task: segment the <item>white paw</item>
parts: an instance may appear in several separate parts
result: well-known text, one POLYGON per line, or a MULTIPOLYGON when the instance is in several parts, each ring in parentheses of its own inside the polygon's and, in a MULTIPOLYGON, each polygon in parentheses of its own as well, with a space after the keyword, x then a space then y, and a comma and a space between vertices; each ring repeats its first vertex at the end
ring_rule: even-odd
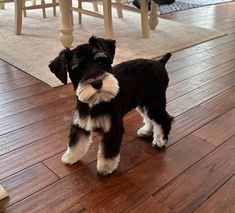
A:
POLYGON ((137 132, 137 135, 140 137, 151 137, 153 133, 152 128, 147 127, 147 125, 144 125, 144 126, 140 128, 137 132))
POLYGON ((119 155, 115 157, 110 159, 106 159, 102 158, 103 157, 98 158, 97 165, 97 170, 99 174, 105 176, 112 173, 113 172, 117 169, 119 163, 120 157, 120 153, 119 155))
POLYGON ((161 148, 165 146, 167 142, 168 141, 162 138, 163 137, 158 137, 158 138, 153 140, 152 145, 154 147, 156 147, 161 148))
POLYGON ((76 152, 73 152, 71 148, 68 147, 68 148, 64 154, 63 155, 61 159, 63 163, 72 165, 73 164, 77 162, 79 159, 80 161, 79 157, 76 152))

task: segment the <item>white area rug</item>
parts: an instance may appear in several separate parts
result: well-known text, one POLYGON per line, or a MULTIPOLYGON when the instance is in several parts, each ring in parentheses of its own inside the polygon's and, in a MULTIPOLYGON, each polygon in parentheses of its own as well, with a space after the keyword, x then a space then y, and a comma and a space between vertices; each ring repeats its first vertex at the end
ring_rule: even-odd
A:
MULTIPOLYGON (((35 10, 27 12, 28 16, 23 19, 23 28, 21 36, 14 36, 14 13, 13 6, 11 3, 6 5, 6 10, 0 10, 0 58, 43 81, 52 86, 57 86, 62 85, 49 70, 48 65, 50 60, 54 59, 63 48, 59 40, 59 29, 60 23, 58 17, 52 17, 50 9, 47 10, 48 18, 43 20, 41 10, 35 10)), ((156 31, 151 32, 151 38, 147 39, 142 38, 140 19, 140 15, 135 13, 124 11, 124 19, 117 18, 116 11, 113 11, 113 15, 114 37, 117 41, 117 47, 115 59, 115 64, 126 60, 137 58, 154 58, 162 55, 168 52, 173 52, 224 35, 223 33, 208 29, 185 25, 172 21, 160 19, 156 31)), ((77 25, 77 13, 74 18, 75 22, 74 31, 74 46, 87 42, 89 37, 93 34, 100 37, 104 36, 103 20, 83 15, 83 26, 77 25)))

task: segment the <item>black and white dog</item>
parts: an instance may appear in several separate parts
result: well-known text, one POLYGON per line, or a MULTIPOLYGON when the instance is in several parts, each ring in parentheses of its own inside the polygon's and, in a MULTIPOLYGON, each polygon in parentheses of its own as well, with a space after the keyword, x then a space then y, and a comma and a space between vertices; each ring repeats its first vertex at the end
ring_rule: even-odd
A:
POLYGON ((77 99, 77 105, 73 116, 69 139, 68 148, 62 157, 62 161, 67 164, 73 164, 81 159, 86 153, 92 141, 91 142, 90 131, 97 131, 101 137, 101 142, 99 147, 97 163, 97 169, 100 174, 105 175, 112 173, 118 166, 120 158, 120 149, 124 131, 123 122, 123 118, 125 114, 134 108, 143 116, 144 126, 138 130, 137 134, 142 137, 146 137, 153 136, 152 146, 161 148, 166 144, 173 119, 166 111, 166 91, 169 80, 165 65, 171 55, 170 53, 166 54, 163 58, 158 61, 154 60, 140 59, 124 62, 113 67, 111 66, 115 53, 115 40, 99 38, 92 36, 88 43, 80 45, 73 49, 66 49, 61 52, 49 65, 51 71, 65 84, 67 83, 67 72, 73 84, 77 99))

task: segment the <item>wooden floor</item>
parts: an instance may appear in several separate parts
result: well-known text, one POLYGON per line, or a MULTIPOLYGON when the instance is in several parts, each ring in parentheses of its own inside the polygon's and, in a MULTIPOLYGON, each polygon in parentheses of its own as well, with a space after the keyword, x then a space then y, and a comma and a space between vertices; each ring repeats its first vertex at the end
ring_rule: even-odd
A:
POLYGON ((125 117, 125 123, 126 131, 122 147, 120 167, 113 175, 106 177, 100 177, 96 171, 96 156, 98 144, 98 137, 94 138, 94 142, 85 158, 74 166, 63 165, 60 159, 62 154, 66 148, 68 133, 74 101, 73 91, 70 85, 54 89, 0 60, 0 184, 5 187, 10 194, 10 198, 0 202, 2 208, 9 212, 25 213, 93 212, 154 212, 158 213, 165 212, 218 212, 235 212, 235 85, 235 2, 214 6, 203 7, 161 16, 187 24, 217 29, 229 35, 174 53, 167 67, 169 72, 170 84, 167 92, 169 112, 176 117, 170 139, 165 150, 160 151, 151 147, 151 142, 137 138, 136 133, 142 122, 139 116, 134 110, 125 117))

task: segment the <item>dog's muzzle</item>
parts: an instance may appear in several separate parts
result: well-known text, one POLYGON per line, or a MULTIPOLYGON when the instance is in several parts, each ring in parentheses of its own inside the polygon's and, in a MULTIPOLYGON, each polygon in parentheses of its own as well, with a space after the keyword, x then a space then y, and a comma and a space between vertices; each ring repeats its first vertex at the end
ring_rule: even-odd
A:
POLYGON ((114 98, 118 93, 119 91, 119 87, 117 79, 111 74, 110 73, 106 73, 100 77, 98 77, 95 79, 91 79, 87 80, 84 82, 79 83, 78 87, 76 91, 76 94, 79 100, 82 102, 88 103, 90 105, 94 105, 103 102, 107 102, 114 98))

